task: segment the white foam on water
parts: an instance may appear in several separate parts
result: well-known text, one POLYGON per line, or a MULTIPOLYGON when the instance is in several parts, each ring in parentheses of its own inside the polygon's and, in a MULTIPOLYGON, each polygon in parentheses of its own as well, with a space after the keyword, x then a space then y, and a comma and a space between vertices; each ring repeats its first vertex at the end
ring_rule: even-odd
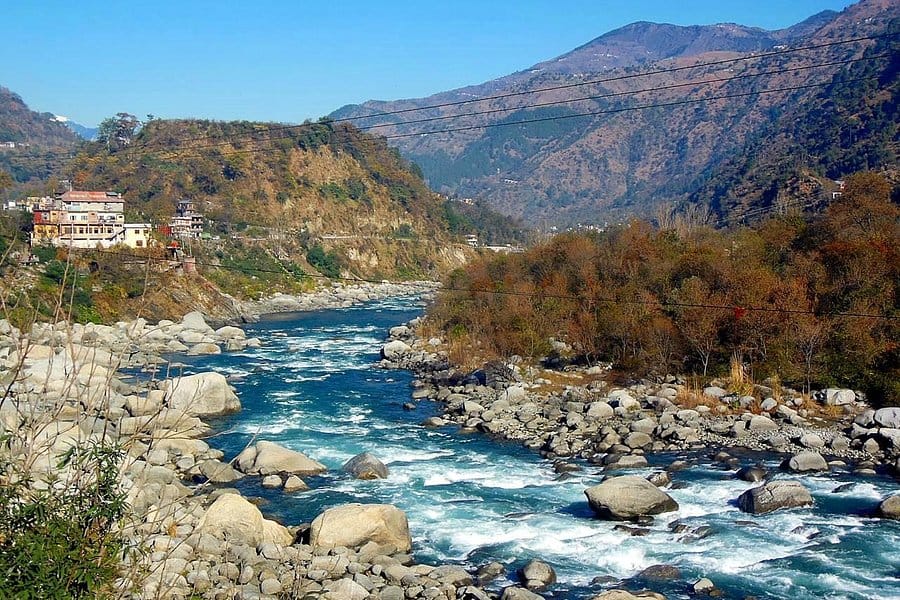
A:
POLYGON ((298 376, 286 377, 282 380, 286 383, 300 383, 312 381, 324 381, 331 377, 330 373, 314 376, 307 375, 305 376, 298 376))
POLYGON ((427 450, 418 450, 405 448, 383 447, 378 451, 382 461, 386 464, 419 462, 424 461, 430 461, 439 458, 451 456, 455 454, 452 450, 447 449, 427 450))

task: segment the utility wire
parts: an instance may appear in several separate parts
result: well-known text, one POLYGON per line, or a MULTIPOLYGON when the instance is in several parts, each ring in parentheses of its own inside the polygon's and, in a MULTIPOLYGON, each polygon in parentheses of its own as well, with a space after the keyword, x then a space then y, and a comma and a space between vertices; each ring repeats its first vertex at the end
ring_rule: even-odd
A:
MULTIPOLYGON (((667 102, 552 116, 440 129, 418 132, 378 136, 384 139, 393 139, 494 128, 562 120, 576 118, 598 116, 623 113, 656 108, 664 108, 767 94, 796 91, 857 83, 872 80, 872 78, 858 78, 836 82, 832 81, 771 89, 727 94, 667 102)), ((163 155, 160 160, 169 160, 179 157, 202 157, 195 152, 232 144, 230 141, 215 144, 172 150, 156 150, 145 152, 138 152, 136 156, 155 154, 163 155), (189 155, 194 152, 194 156, 189 155)), ((258 147, 244 150, 222 151, 222 155, 250 154, 283 151, 279 148, 267 147, 258 147)), ((261 142, 269 142, 293 137, 290 135, 268 137, 264 140, 255 140, 261 142)), ((359 129, 365 132, 365 127, 359 129)), ((128 153, 127 149, 121 152, 128 153)))
MULTIPOLYGON (((449 115, 422 118, 413 120, 361 126, 355 126, 359 131, 368 131, 389 127, 400 127, 425 123, 488 115, 596 100, 678 89, 688 87, 705 86, 717 83, 725 83, 738 80, 751 79, 772 75, 778 75, 831 66, 836 66, 888 57, 890 53, 885 53, 874 56, 821 63, 783 69, 777 69, 755 73, 695 81, 624 91, 556 100, 505 108, 500 108, 449 115)), ((190 150, 202 150, 232 144, 234 138, 210 144, 189 147, 190 150)), ((270 141, 289 138, 294 136, 289 134, 262 138, 252 138, 241 141, 253 142, 258 141, 270 141)), ((405 134, 382 136, 388 139, 420 134, 414 132, 405 134)), ((252 132, 241 136, 252 135, 258 132, 252 132)), ((157 152, 173 152, 162 149, 157 152)), ((142 151, 138 146, 137 151, 142 151)))
MULTIPOLYGON (((452 101, 351 117, 329 119, 329 122, 350 122, 362 119, 391 116, 413 112, 464 105, 546 92, 627 80, 677 72, 688 70, 787 55, 806 51, 838 46, 860 42, 896 37, 898 32, 878 35, 865 36, 778 50, 745 56, 661 69, 656 69, 640 73, 635 73, 539 88, 456 101, 452 101)), ((299 124, 295 125, 277 125, 266 128, 261 128, 251 133, 292 130, 309 126, 309 124, 299 124)), ((204 137, 188 138, 175 141, 199 141, 203 139, 213 139, 218 136, 209 135, 204 137)))
MULTIPOLYGON (((559 100, 507 108, 494 109, 406 121, 377 124, 357 127, 361 132, 387 127, 395 127, 536 108, 614 97, 628 96, 651 92, 755 78, 878 59, 891 56, 890 52, 878 55, 754 73, 633 90, 559 100)), ((861 79, 741 93, 647 105, 531 119, 436 130, 402 133, 380 136, 385 139, 393 139, 426 135, 549 121, 561 119, 608 114, 638 110, 749 96, 757 94, 797 90, 854 82, 861 79)), ((260 138, 247 137, 263 133, 277 131, 290 131, 311 126, 303 123, 302 125, 267 128, 260 128, 254 131, 226 136, 210 135, 179 139, 176 144, 207 139, 221 139, 216 143, 177 149, 159 148, 154 150, 147 145, 134 145, 123 149, 117 153, 132 159, 155 154, 162 155, 163 160, 173 158, 182 152, 192 152, 232 145, 236 142, 267 142, 293 138, 290 134, 260 138)), ((60 162, 77 157, 81 151, 72 151, 65 154, 48 152, 44 155, 24 155, 21 160, 38 162, 46 158, 47 162, 60 162)), ((234 150, 222 153, 229 155, 262 152, 270 149, 234 150)), ((874 36, 870 38, 859 38, 845 42, 855 41, 889 36, 874 36)), ((730 59, 723 62, 732 62, 738 59, 730 59)), ((675 70, 682 70, 688 67, 680 67, 675 70)))
MULTIPOLYGON (((567 294, 523 292, 511 290, 480 289, 441 285, 441 290, 474 294, 480 293, 507 296, 580 301, 591 300, 607 304, 615 304, 649 306, 676 308, 696 308, 721 310, 789 314, 818 315, 815 311, 774 307, 721 305, 706 303, 689 303, 669 301, 655 302, 604 297, 594 298, 567 294)), ((286 269, 280 270, 196 262, 195 265, 216 269, 232 270, 247 273, 263 273, 283 275, 294 275, 286 269)), ((144 261, 173 262, 168 258, 117 251, 99 250, 85 250, 101 254, 140 259, 144 261)), ((358 283, 384 284, 384 280, 378 280, 362 278, 330 277, 320 275, 304 274, 298 279, 307 278, 358 283)), ((897 315, 876 314, 855 312, 831 312, 826 316, 895 320, 897 315)), ((420 287, 420 283, 400 281, 388 281, 391 285, 420 287)), ((69 250, 81 251, 73 248, 69 250)))

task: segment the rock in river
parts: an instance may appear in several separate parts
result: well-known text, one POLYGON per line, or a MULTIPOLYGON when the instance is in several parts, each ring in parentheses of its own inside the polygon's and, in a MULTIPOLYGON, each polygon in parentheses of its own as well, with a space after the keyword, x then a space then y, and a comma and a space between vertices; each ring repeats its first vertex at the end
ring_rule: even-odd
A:
POLYGON ((327 509, 314 519, 310 528, 310 543, 314 548, 357 547, 371 541, 383 545, 388 545, 400 552, 408 552, 412 545, 407 518, 404 512, 392 505, 380 504, 362 504, 354 503, 327 509))
POLYGON ((808 490, 798 481, 788 480, 786 481, 774 481, 746 491, 736 500, 741 511, 756 514, 763 514, 784 508, 790 508, 810 506, 814 503, 808 490))
POLYGON ((667 494, 642 477, 638 476, 622 476, 608 479, 600 484, 585 490, 590 506, 599 517, 610 519, 633 519, 638 517, 658 514, 678 510, 678 504, 667 494))
POLYGON ((900 494, 896 494, 889 497, 880 504, 878 510, 879 517, 900 520, 900 494))
POLYGON ((803 451, 796 454, 785 462, 784 466, 790 470, 795 472, 818 471, 826 471, 830 468, 824 458, 818 453, 814 451, 803 451))
POLYGON ((385 479, 388 475, 388 468, 378 459, 368 452, 364 452, 353 457, 343 465, 343 470, 353 475, 355 478, 364 480, 379 479, 385 479))
POLYGON ((325 466, 299 452, 282 447, 277 444, 266 441, 260 441, 254 446, 249 446, 236 457, 238 468, 245 473, 266 475, 282 473, 300 475, 313 475, 325 472, 327 470, 325 466))

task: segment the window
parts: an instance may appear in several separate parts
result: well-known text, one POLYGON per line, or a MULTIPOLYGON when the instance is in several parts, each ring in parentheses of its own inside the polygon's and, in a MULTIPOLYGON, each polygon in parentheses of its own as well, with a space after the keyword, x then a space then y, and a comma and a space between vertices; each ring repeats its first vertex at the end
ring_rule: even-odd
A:
POLYGON ((137 247, 143 247, 143 241, 141 240, 136 240, 135 245, 137 247))

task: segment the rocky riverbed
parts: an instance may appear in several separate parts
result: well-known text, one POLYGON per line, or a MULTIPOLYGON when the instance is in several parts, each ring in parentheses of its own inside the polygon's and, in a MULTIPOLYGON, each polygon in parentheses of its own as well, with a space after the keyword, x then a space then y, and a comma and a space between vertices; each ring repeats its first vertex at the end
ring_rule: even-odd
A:
MULTIPOLYGON (((222 462, 223 454, 202 438, 212 430, 205 420, 241 410, 241 402, 223 375, 212 372, 169 378, 130 378, 119 371, 163 364, 162 353, 212 354, 258 347, 260 343, 232 325, 213 330, 199 313, 190 313, 179 322, 165 321, 151 325, 142 319, 108 326, 36 323, 27 334, 0 320, 0 349, 6 393, 0 405, 0 429, 8 438, 1 450, 34 489, 77 484, 79 474, 59 462, 73 449, 95 444, 123 449, 119 480, 130 510, 123 531, 131 551, 124 556, 123 577, 115 584, 121 595, 139 598, 309 598, 401 600, 405 598, 489 598, 471 575, 459 567, 416 564, 413 558, 411 536, 405 514, 390 504, 353 504, 328 508, 309 524, 284 525, 265 518, 257 506, 228 485, 245 477, 260 477, 264 486, 300 495, 308 488, 302 478, 321 473, 326 467, 300 453, 260 439, 230 462, 222 462)), ((355 302, 370 297, 372 290, 350 295, 345 292, 330 294, 320 302, 355 302)), ((526 592, 513 587, 503 597, 516 599, 526 592)), ((363 469, 360 478, 372 475, 363 469)))
MULTIPOLYGON (((382 348, 382 367, 412 370, 416 377, 412 394, 413 402, 424 399, 440 402, 444 416, 431 418, 424 425, 438 427, 454 422, 462 432, 480 431, 507 440, 514 440, 552 460, 558 472, 564 473, 579 469, 570 462, 576 457, 601 466, 613 476, 618 469, 647 467, 649 453, 708 449, 717 461, 738 467, 740 462, 726 451, 731 447, 784 454, 782 468, 798 475, 844 469, 865 478, 879 470, 900 473, 900 408, 871 409, 855 391, 829 388, 815 393, 812 401, 791 389, 780 389, 775 400, 772 387, 754 386, 755 396, 731 393, 715 384, 692 393, 677 376, 658 382, 643 380, 624 387, 611 385, 602 379, 603 367, 585 368, 586 385, 568 385, 548 393, 537 369, 495 361, 474 372, 463 372, 449 363, 439 339, 424 340, 416 336, 419 320, 391 329, 390 338, 382 348), (688 399, 690 407, 678 404, 688 399)), ((743 469, 734 474, 749 481, 765 481, 766 471, 743 469)), ((896 519, 895 499, 886 499, 880 509, 883 516, 896 519)), ((792 494, 781 493, 783 507, 803 505, 792 494)), ((668 485, 671 479, 664 472, 651 478, 660 488, 668 485)), ((739 505, 753 513, 754 502, 746 501, 739 505)), ((686 466, 678 463, 669 466, 673 471, 686 466)))

